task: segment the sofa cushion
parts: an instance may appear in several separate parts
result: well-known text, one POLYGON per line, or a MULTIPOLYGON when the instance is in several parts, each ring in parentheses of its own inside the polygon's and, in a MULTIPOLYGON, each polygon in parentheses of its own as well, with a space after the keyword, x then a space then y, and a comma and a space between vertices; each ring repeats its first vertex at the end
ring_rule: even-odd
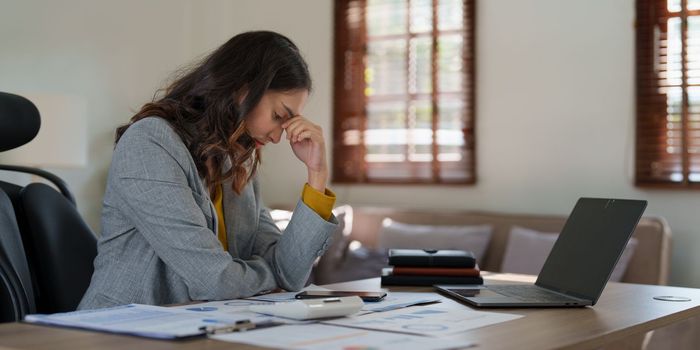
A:
POLYGON ((361 246, 347 249, 337 264, 333 264, 333 268, 329 268, 327 264, 320 262, 316 268, 314 274, 316 284, 328 284, 363 279, 380 277, 382 269, 387 266, 387 251, 383 249, 374 249, 361 246))
MULTIPOLYGON (((552 248, 558 237, 558 233, 546 233, 517 226, 511 228, 501 267, 501 272, 529 274, 536 275, 540 272, 552 248)), ((611 276, 609 281, 620 281, 624 275, 628 265, 634 253, 635 248, 637 244, 637 240, 633 237, 628 243, 611 276)))
POLYGON ((473 252, 477 261, 481 261, 488 246, 492 231, 491 225, 475 225, 457 226, 435 225, 421 225, 401 223, 394 221, 389 218, 385 218, 382 223, 382 227, 379 235, 378 248, 385 249, 442 249, 465 250, 473 252))
POLYGON ((276 209, 272 209, 274 210, 270 210, 270 215, 276 225, 280 230, 284 231, 288 224, 291 219, 293 212, 288 210, 276 209))

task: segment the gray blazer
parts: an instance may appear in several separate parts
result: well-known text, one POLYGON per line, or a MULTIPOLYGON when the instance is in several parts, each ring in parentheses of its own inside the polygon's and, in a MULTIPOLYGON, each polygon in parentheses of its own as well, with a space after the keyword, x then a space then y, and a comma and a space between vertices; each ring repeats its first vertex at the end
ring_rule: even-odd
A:
POLYGON ((262 203, 257 180, 251 181, 238 196, 230 188, 230 184, 224 184, 223 203, 229 246, 228 252, 224 251, 216 236, 217 215, 206 188, 199 176, 193 159, 182 141, 166 120, 151 116, 135 123, 123 135, 115 148, 107 182, 102 215, 102 234, 99 240, 92 281, 77 309, 89 309, 130 303, 161 304, 181 303, 196 300, 217 300, 244 297, 277 288, 296 291, 303 287, 316 257, 322 255, 330 243, 331 234, 338 225, 334 216, 328 222, 299 200, 292 218, 282 235, 262 203))

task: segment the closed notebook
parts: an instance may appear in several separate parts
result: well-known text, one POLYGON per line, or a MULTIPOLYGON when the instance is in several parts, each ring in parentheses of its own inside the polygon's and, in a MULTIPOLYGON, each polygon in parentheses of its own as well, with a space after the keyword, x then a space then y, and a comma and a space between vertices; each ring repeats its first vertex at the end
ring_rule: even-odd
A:
POLYGON ((414 275, 395 275, 391 274, 390 269, 384 269, 381 278, 381 284, 384 285, 411 286, 431 286, 437 284, 445 284, 449 285, 453 284, 458 285, 472 285, 483 284, 483 280, 482 277, 457 276, 436 276, 414 275))
POLYGON ((421 267, 399 266, 395 266, 392 271, 393 275, 416 275, 439 276, 453 276, 476 277, 480 276, 480 272, 478 265, 473 268, 461 268, 439 267, 421 267))
POLYGON ((389 249, 389 265, 398 266, 427 267, 447 267, 474 268, 476 265, 476 261, 472 252, 459 250, 425 250, 403 249, 389 249))

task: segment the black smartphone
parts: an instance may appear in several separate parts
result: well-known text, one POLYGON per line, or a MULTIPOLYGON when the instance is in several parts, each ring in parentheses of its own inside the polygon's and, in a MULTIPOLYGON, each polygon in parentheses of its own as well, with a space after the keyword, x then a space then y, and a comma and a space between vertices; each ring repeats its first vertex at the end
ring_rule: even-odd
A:
POLYGON ((353 291, 304 291, 295 295, 295 299, 309 299, 320 298, 339 297, 354 296, 358 296, 364 301, 377 302, 382 300, 388 294, 385 292, 353 291))

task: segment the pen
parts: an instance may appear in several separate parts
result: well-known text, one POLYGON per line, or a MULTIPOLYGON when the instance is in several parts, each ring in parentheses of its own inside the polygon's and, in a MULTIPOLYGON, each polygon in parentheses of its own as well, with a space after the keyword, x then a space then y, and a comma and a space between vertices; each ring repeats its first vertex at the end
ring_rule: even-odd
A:
POLYGON ((239 320, 232 324, 221 325, 217 326, 211 325, 199 327, 199 331, 203 331, 207 334, 216 334, 236 332, 240 332, 254 329, 258 329, 272 327, 284 324, 279 322, 274 322, 254 323, 248 319, 243 320, 239 320))

